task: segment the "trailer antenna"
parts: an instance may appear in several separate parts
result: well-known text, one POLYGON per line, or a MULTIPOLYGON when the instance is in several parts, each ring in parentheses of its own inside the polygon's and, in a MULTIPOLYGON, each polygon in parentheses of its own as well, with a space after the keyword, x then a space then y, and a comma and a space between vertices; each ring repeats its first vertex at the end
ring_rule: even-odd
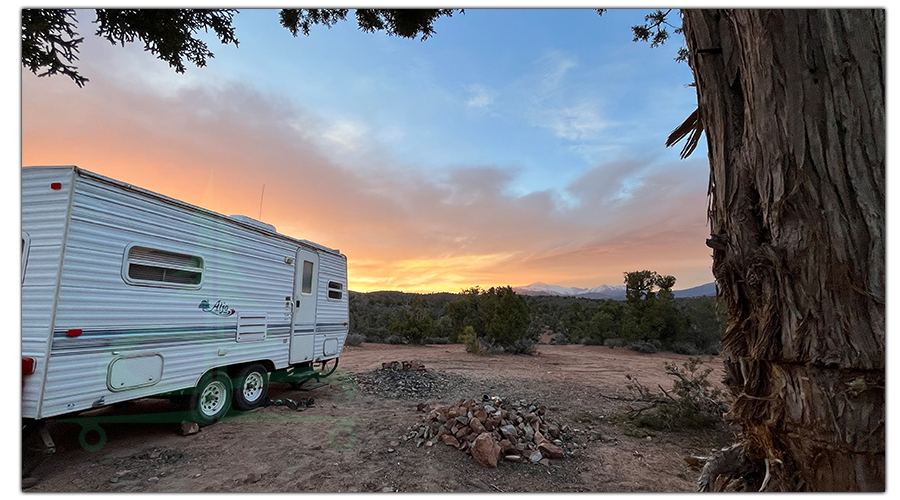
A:
POLYGON ((263 198, 265 189, 265 184, 263 184, 260 201, 259 215, 258 220, 262 221, 261 220, 261 215, 263 202, 263 198))

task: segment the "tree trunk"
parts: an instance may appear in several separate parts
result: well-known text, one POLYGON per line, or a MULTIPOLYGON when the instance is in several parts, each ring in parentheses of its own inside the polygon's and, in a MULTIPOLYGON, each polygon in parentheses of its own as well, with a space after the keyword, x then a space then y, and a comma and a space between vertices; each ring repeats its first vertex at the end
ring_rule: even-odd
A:
POLYGON ((729 315, 723 346, 726 356, 726 382, 736 398, 730 414, 742 429, 741 442, 749 459, 771 467, 767 490, 844 491, 885 491, 885 10, 814 10, 684 10, 683 25, 697 88, 700 116, 707 135, 711 173, 709 214, 714 274, 729 315))

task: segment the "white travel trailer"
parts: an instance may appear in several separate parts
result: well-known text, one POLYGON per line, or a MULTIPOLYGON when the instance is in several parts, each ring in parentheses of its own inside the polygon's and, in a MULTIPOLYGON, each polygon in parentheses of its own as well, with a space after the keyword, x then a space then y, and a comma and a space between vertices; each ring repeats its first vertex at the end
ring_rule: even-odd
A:
POLYGON ((27 423, 129 400, 159 395, 174 396, 184 402, 194 421, 203 425, 217 421, 233 407, 239 410, 253 409, 266 401, 269 379, 300 382, 332 372, 344 346, 349 322, 346 257, 336 250, 277 233, 273 226, 242 216, 225 216, 72 166, 22 168, 22 418, 27 423))

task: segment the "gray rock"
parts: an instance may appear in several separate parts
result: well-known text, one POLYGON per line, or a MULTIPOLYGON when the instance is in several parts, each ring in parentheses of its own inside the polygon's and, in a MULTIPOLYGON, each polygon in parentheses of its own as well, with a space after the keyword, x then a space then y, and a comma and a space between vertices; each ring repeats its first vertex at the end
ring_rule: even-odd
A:
POLYGON ((540 451, 536 451, 532 456, 531 454, 530 461, 533 463, 537 463, 541 461, 543 457, 540 451))
POLYGON ((517 437, 517 430, 514 425, 505 425, 500 427, 500 431, 504 436, 508 438, 512 438, 517 437))
POLYGON ((524 429, 525 434, 525 438, 526 440, 531 441, 534 439, 535 435, 534 429, 530 426, 525 426, 524 429))

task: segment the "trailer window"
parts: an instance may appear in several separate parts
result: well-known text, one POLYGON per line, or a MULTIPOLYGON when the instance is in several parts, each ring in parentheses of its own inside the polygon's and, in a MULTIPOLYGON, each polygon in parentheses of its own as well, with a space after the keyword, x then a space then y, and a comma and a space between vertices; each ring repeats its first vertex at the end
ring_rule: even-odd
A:
POLYGON ((128 251, 126 255, 126 270, 124 277, 126 282, 137 285, 156 285, 193 288, 197 288, 201 285, 204 263, 201 257, 177 253, 145 247, 133 246, 128 251))
POLYGON ((333 281, 329 281, 328 286, 328 298, 338 300, 342 299, 343 291, 343 284, 339 282, 333 281))
POLYGON ((314 267, 314 263, 309 261, 303 261, 303 270, 301 286, 301 293, 307 295, 312 293, 313 274, 314 267))

